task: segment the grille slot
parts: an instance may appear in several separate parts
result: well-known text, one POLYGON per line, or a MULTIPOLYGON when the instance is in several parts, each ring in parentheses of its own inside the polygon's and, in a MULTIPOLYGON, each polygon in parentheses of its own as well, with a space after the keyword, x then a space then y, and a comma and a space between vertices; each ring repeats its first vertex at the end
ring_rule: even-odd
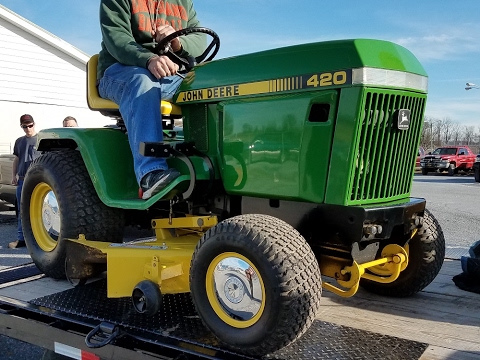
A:
POLYGON ((417 148, 422 125, 426 95, 407 92, 402 93, 386 91, 367 91, 361 117, 359 123, 358 136, 356 140, 356 157, 352 163, 351 194, 349 205, 364 204, 395 200, 407 196, 410 192, 413 173, 413 165, 417 152, 417 148), (396 125, 397 119, 397 113, 398 109, 407 109, 411 111, 410 125, 408 130, 399 130, 396 125))

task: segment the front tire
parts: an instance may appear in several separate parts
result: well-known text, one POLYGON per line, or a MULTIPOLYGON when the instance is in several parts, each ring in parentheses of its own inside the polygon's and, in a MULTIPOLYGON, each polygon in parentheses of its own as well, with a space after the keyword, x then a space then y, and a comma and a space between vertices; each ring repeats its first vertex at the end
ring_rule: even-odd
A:
POLYGON ((302 236, 293 227, 278 219, 270 216, 249 214, 227 219, 208 231, 201 239, 193 255, 190 275, 191 293, 196 309, 204 323, 222 343, 233 350, 253 356, 259 356, 273 352, 291 343, 303 334, 311 325, 319 309, 321 293, 321 278, 317 261, 311 249, 302 236))
POLYGON ((75 150, 50 152, 42 155, 33 161, 27 173, 23 186, 21 202, 21 212, 23 231, 27 247, 34 262, 38 268, 48 276, 57 279, 65 278, 66 238, 78 238, 79 234, 84 234, 87 240, 92 240, 114 242, 121 242, 123 238, 124 215, 122 210, 108 207, 99 199, 79 152, 75 150))
POLYGON ((455 166, 452 162, 450 165, 449 163, 448 171, 448 175, 450 176, 454 176, 456 172, 455 166))
POLYGON ((370 292, 385 296, 400 297, 405 297, 410 296, 422 290, 433 281, 441 269, 445 255, 445 241, 443 232, 438 222, 432 214, 425 208, 423 224, 418 230, 414 237, 410 241, 408 245, 408 266, 400 274, 399 278, 391 283, 383 284, 364 279, 361 280, 361 286, 370 292))
POLYGON ((422 168, 421 171, 422 175, 427 175, 428 173, 428 169, 424 168, 422 168))

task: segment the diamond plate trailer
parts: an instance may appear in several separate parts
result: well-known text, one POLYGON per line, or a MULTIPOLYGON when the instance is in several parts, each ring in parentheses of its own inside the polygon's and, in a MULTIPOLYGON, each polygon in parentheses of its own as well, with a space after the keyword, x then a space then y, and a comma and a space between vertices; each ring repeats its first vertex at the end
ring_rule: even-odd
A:
MULTIPOLYGON (((215 344, 215 337, 206 329, 199 325, 199 320, 185 297, 166 296, 167 308, 149 323, 133 310, 131 303, 126 299, 107 299, 103 280, 85 285, 86 296, 79 296, 79 290, 66 281, 57 281, 40 275, 32 263, 0 271, 0 334, 55 351, 74 359, 245 359, 249 357, 230 352, 215 344), (113 328, 106 323, 113 324, 119 328, 123 335, 105 346, 97 349, 88 348, 85 343, 86 335, 103 322, 105 329, 113 328), (180 301, 178 309, 172 308, 173 301, 180 301)), ((480 352, 480 314, 477 294, 459 290, 452 281, 452 277, 461 271, 460 261, 458 249, 450 249, 440 273, 431 285, 414 297, 406 299, 380 298, 361 290, 354 298, 341 298, 331 293, 323 298, 320 314, 303 337, 293 344, 261 359, 363 359, 367 360, 383 358, 407 360, 447 359, 466 360, 478 359, 480 352)), ((2 360, 7 358, 8 349, 2 348, 2 360)))
MULTIPOLYGON (((0 271, 0 334, 42 347, 74 359, 190 359, 221 359, 236 360, 254 358, 234 353, 221 347, 215 337, 202 324, 196 313, 189 294, 178 294, 165 297, 162 312, 152 317, 146 317, 134 311, 130 298, 107 299, 105 279, 100 279, 80 287, 74 287, 66 281, 56 281, 41 275, 32 263, 0 271), (99 330, 93 335, 95 329, 99 330)), ((316 320, 308 332, 296 343, 261 359, 346 359, 356 352, 361 358, 370 359, 385 357, 392 359, 419 359, 427 347, 426 343, 411 341, 316 320)))

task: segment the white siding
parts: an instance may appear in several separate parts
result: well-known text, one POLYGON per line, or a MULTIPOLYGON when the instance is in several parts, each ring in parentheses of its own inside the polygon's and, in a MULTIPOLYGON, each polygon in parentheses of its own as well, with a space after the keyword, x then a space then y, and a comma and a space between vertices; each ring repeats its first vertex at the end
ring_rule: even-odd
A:
POLYGON ((0 22, 0 40, 2 44, 0 54, 0 99, 6 101, 18 101, 78 107, 86 107, 85 92, 85 74, 84 65, 73 59, 69 59, 57 49, 46 44, 42 44, 33 36, 24 32, 8 23, 0 22))
POLYGON ((0 20, 0 153, 8 153, 16 139, 25 134, 19 126, 19 119, 22 114, 27 113, 31 114, 35 120, 37 131, 46 128, 61 127, 63 118, 67 116, 74 116, 78 120, 80 127, 98 127, 115 123, 111 119, 88 109, 86 98, 86 75, 85 64, 88 57, 77 49, 23 19, 15 14, 4 12, 0 20))

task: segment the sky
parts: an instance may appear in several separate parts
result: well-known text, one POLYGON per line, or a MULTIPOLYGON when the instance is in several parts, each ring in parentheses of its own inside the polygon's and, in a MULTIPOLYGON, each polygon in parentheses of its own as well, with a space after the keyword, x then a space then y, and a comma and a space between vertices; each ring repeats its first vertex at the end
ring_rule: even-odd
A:
MULTIPOLYGON (((480 131, 480 89, 465 90, 466 81, 480 86, 480 0, 407 0, 397 1, 375 0, 340 0, 334 1, 310 0, 194 0, 195 10, 203 26, 213 29, 221 38, 221 47, 217 59, 297 44, 341 39, 368 38, 392 41, 409 49, 420 61, 429 75, 429 92, 425 116, 441 120, 448 119, 464 126, 474 126, 476 131, 480 131)), ((90 55, 99 52, 101 39, 98 21, 99 0, 0 0, 0 4, 6 7, 90 55)))

